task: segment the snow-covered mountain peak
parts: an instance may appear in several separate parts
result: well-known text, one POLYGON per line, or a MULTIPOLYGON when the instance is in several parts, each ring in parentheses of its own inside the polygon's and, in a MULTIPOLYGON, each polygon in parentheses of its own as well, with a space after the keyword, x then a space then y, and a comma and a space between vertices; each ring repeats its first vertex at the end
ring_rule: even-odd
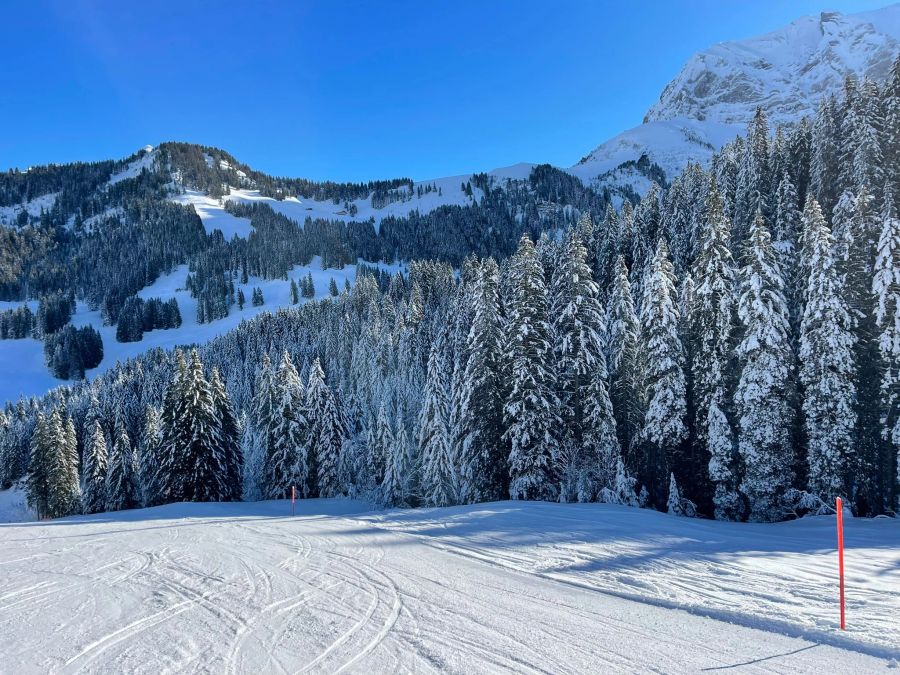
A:
MULTIPOLYGON (((664 89, 658 102, 649 109, 641 125, 623 132, 597 147, 568 171, 584 180, 613 187, 622 180, 617 168, 644 159, 661 167, 669 180, 690 161, 705 163, 724 143, 744 132, 757 107, 762 106, 773 124, 788 123, 813 114, 823 94, 839 92, 848 73, 883 81, 900 50, 900 3, 879 10, 851 15, 829 12, 801 18, 778 30, 746 40, 719 43, 694 55, 664 89)), ((632 184, 640 191, 640 179, 632 184)))
POLYGON ((849 15, 832 12, 801 18, 776 31, 750 39, 717 44, 693 56, 663 91, 658 102, 651 107, 645 117, 645 122, 687 118, 729 124, 747 124, 757 106, 763 106, 773 122, 790 122, 812 112, 822 94, 839 89, 844 78, 850 73, 882 79, 900 50, 900 3, 872 12, 849 15))

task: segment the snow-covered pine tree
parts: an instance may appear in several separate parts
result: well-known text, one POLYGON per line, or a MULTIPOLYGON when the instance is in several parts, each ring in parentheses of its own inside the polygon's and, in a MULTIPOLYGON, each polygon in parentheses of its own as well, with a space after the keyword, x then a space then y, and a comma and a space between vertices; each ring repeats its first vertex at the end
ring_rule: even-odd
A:
POLYGON ((643 378, 643 363, 638 343, 640 331, 624 256, 617 257, 607 313, 607 341, 609 372, 609 390, 616 421, 616 429, 620 446, 628 464, 632 470, 636 469, 632 454, 643 424, 644 415, 643 378))
POLYGON ((695 505, 689 500, 682 497, 681 492, 676 481, 674 473, 670 473, 667 502, 667 512, 673 515, 684 517, 696 517, 697 514, 695 505))
POLYGON ((39 518, 56 518, 76 513, 80 507, 80 493, 77 446, 72 421, 57 407, 48 418, 39 413, 30 446, 31 458, 27 483, 27 501, 39 518))
POLYGON ((442 330, 432 345, 429 357, 424 393, 424 401, 420 412, 419 437, 419 454, 422 463, 421 486, 421 496, 424 503, 430 506, 448 506, 456 503, 459 487, 451 457, 450 435, 448 430, 449 408, 449 396, 447 378, 448 372, 446 334, 442 330))
POLYGON ((806 280, 798 276, 799 239, 802 225, 797 190, 786 171, 781 179, 777 190, 775 223, 772 237, 784 285, 784 292, 788 307, 792 335, 798 333, 800 317, 798 312, 802 300, 797 290, 805 285, 806 280))
POLYGON ((510 496, 514 499, 541 499, 554 500, 557 496, 555 475, 553 429, 557 422, 551 375, 548 364, 551 349, 548 338, 547 295, 543 271, 530 238, 523 234, 510 269, 511 301, 508 309, 511 358, 511 390, 504 409, 506 429, 505 437, 509 442, 510 496))
POLYGON ((587 251, 576 232, 571 230, 565 236, 563 247, 550 287, 552 326, 555 363, 555 394, 559 403, 558 414, 565 431, 561 436, 562 445, 573 453, 566 475, 562 476, 561 497, 567 501, 577 496, 580 501, 590 501, 600 488, 610 486, 613 478, 614 462, 619 452, 606 384, 606 365, 603 351, 604 319, 597 286, 593 280, 587 261, 587 251))
POLYGON ((831 96, 822 97, 812 129, 812 153, 810 165, 810 182, 809 189, 825 213, 831 213, 839 195, 839 123, 836 117, 836 102, 832 94, 831 96))
POLYGON ((665 242, 661 238, 647 272, 644 284, 641 316, 642 342, 645 350, 646 368, 644 374, 644 386, 648 400, 641 437, 640 479, 654 502, 661 506, 665 488, 665 478, 671 457, 677 456, 688 433, 684 420, 687 413, 685 379, 682 367, 683 353, 679 333, 679 315, 675 287, 675 278, 665 242))
POLYGON ((250 501, 266 498, 269 493, 270 482, 267 472, 267 461, 274 443, 273 434, 277 406, 280 400, 280 394, 276 385, 272 364, 268 354, 263 353, 253 386, 253 395, 248 408, 241 441, 244 469, 243 473, 244 499, 250 501))
POLYGON ((594 230, 593 257, 595 261, 594 274, 601 292, 604 294, 611 285, 615 271, 616 258, 620 255, 622 244, 621 220, 611 203, 607 205, 602 224, 594 230))
POLYGON ((880 391, 883 369, 878 343, 875 297, 872 293, 872 280, 874 276, 877 243, 880 231, 879 215, 874 208, 875 199, 866 186, 865 176, 855 176, 860 184, 842 232, 841 245, 835 247, 836 265, 842 278, 842 295, 851 315, 854 341, 857 428, 854 440, 855 467, 852 471, 851 496, 855 497, 857 514, 881 513, 886 496, 879 475, 885 450, 880 430, 880 391))
MULTIPOLYGON (((733 372, 730 366, 734 343, 734 262, 729 248, 730 228, 724 216, 721 198, 714 178, 711 178, 706 201, 706 221, 701 233, 700 250, 691 270, 695 286, 691 315, 693 402, 696 418, 696 443, 706 450, 708 410, 715 391, 722 387, 727 393, 733 388, 733 372)), ((699 475, 709 461, 705 456, 694 461, 677 464, 683 475, 699 475)))
POLYGON ((269 443, 265 463, 265 494, 271 499, 282 499, 290 496, 292 485, 302 497, 312 497, 315 486, 314 468, 310 464, 308 441, 308 422, 301 379, 288 352, 284 349, 281 360, 272 382, 274 390, 272 416, 269 429, 269 443))
POLYGON ((156 503, 158 488, 155 483, 155 468, 159 461, 159 450, 162 430, 160 409, 148 404, 145 414, 145 421, 141 441, 138 465, 138 480, 141 490, 141 503, 146 506, 156 503))
POLYGON ((385 505, 406 507, 414 505, 416 490, 417 467, 413 447, 406 429, 404 407, 402 401, 398 407, 394 442, 388 457, 384 480, 382 486, 382 498, 385 505))
MULTIPOLYGON (((884 122, 882 132, 882 156, 892 158, 900 157, 900 55, 898 55, 891 68, 883 93, 884 122)), ((892 195, 896 195, 900 187, 900 163, 893 161, 887 163, 885 179, 892 195)))
POLYGON ((715 488, 713 499, 716 520, 739 520, 743 510, 740 496, 738 492, 738 463, 735 450, 731 426, 721 406, 724 396, 723 390, 719 388, 711 400, 707 418, 707 448, 709 456, 709 477, 715 488))
POLYGON ((468 431, 465 441, 467 462, 461 467, 467 488, 466 501, 487 501, 500 499, 508 493, 508 473, 505 467, 509 449, 503 438, 503 413, 504 395, 501 346, 502 334, 499 295, 499 271, 494 259, 486 259, 478 267, 474 279, 465 297, 470 301, 472 314, 464 351, 467 356, 462 381, 466 390, 462 397, 466 402, 466 424, 468 431))
MULTIPOLYGON (((883 439, 890 442, 890 447, 884 450, 880 479, 886 503, 881 506, 889 508, 897 495, 896 483, 900 483, 900 457, 897 453, 900 448, 900 427, 898 411, 900 407, 900 220, 895 209, 892 189, 889 183, 885 189, 880 231, 874 268, 872 290, 875 300, 875 320, 878 331, 878 346, 884 368, 881 379, 880 427, 883 439)), ((900 57, 895 65, 900 84, 900 57)))
POLYGON ((582 433, 583 456, 577 498, 582 502, 591 501, 605 489, 617 489, 616 478, 617 462, 621 463, 621 453, 616 431, 616 426, 612 404, 609 395, 605 360, 601 351, 596 367, 591 374, 586 391, 583 410, 582 433))
MULTIPOLYGON (((738 432, 738 452, 745 470, 740 487, 748 502, 750 521, 778 520, 782 514, 782 497, 791 486, 793 478, 791 432, 794 416, 791 406, 794 363, 790 339, 789 315, 783 291, 784 284, 769 233, 761 214, 757 215, 751 230, 741 274, 741 289, 738 312, 742 327, 742 339, 736 350, 740 363, 740 374, 735 397, 738 432)), ((734 474, 733 467, 724 467, 720 464, 717 471, 725 478, 723 485, 728 488, 734 474)), ((725 489, 724 502, 731 503, 730 489, 725 489)))
POLYGON ((226 484, 225 462, 222 456, 211 389, 204 375, 202 363, 198 351, 193 349, 189 365, 185 363, 183 355, 179 355, 178 370, 164 401, 162 420, 163 431, 160 446, 160 464, 155 475, 162 502, 185 501, 218 501, 230 494, 226 484))
POLYGON ((115 441, 110 455, 108 468, 106 476, 105 505, 105 511, 117 511, 135 508, 139 505, 134 451, 123 422, 120 417, 116 423, 115 441))
POLYGON ((391 420, 386 399, 382 399, 374 424, 372 436, 369 442, 370 458, 370 464, 373 468, 373 474, 378 483, 378 489, 385 483, 388 467, 392 462, 392 457, 395 447, 394 432, 391 425, 391 420))
POLYGON ((104 511, 106 503, 106 480, 108 457, 108 451, 106 439, 99 421, 95 420, 92 427, 88 432, 83 471, 83 489, 82 504, 84 512, 90 514, 104 511))
POLYGON ((50 420, 42 413, 38 411, 35 427, 30 443, 30 452, 29 471, 26 482, 27 502, 38 518, 49 517, 49 494, 50 490, 49 481, 49 474, 50 456, 53 440, 50 436, 52 429, 50 420))
POLYGON ((219 501, 237 501, 242 498, 243 458, 239 442, 241 431, 234 408, 228 395, 221 377, 217 368, 213 368, 209 381, 214 415, 214 424, 217 435, 218 445, 216 449, 220 464, 220 479, 221 489, 219 501))
POLYGON ((772 189, 769 165, 769 128, 767 119, 762 107, 758 107, 754 116, 748 127, 745 150, 741 159, 737 179, 735 213, 732 241, 735 250, 739 250, 748 234, 757 211, 763 213, 767 218, 770 214, 772 189))
POLYGON ((325 381, 325 376, 317 357, 310 370, 307 392, 306 405, 309 417, 310 435, 310 452, 315 454, 317 461, 319 495, 323 497, 335 497, 342 493, 343 487, 340 483, 339 476, 340 453, 344 443, 348 436, 344 423, 343 416, 338 406, 337 399, 325 381))
POLYGON ((809 492, 830 504, 836 496, 848 496, 848 471, 853 463, 853 446, 856 415, 854 404, 856 394, 852 323, 850 313, 842 295, 841 283, 832 253, 832 238, 817 201, 810 196, 804 211, 804 226, 810 236, 811 256, 809 262, 810 274, 806 290, 807 300, 801 324, 800 353, 800 381, 804 388, 802 409, 805 417, 805 430, 808 440, 809 492))

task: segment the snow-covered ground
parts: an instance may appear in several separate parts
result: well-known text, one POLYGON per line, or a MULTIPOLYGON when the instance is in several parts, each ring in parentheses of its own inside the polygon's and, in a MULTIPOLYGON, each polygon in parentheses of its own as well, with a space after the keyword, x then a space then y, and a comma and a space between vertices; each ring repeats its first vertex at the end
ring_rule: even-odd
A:
POLYGON ((7 672, 292 672, 693 672, 723 670, 796 673, 888 671, 900 657, 900 636, 895 619, 900 610, 900 522, 850 520, 847 524, 849 631, 838 632, 833 519, 823 518, 771 526, 701 522, 622 507, 503 502, 445 509, 373 512, 362 502, 312 499, 298 504, 298 517, 290 517, 290 503, 184 504, 49 522, 0 525, 0 670, 7 672))
MULTIPOLYGON (((91 311, 85 303, 79 301, 71 323, 76 326, 91 325, 99 331, 103 340, 104 358, 98 367, 87 372, 88 379, 107 370, 116 363, 139 355, 154 347, 170 348, 177 345, 202 344, 235 328, 242 320, 251 318, 262 312, 290 306, 290 280, 269 280, 251 277, 246 285, 236 284, 236 288, 242 288, 247 301, 242 312, 235 304, 226 318, 203 324, 196 323, 196 301, 185 288, 188 270, 186 265, 177 267, 172 273, 163 275, 151 285, 141 290, 138 295, 145 298, 177 299, 183 323, 179 328, 147 332, 140 342, 121 343, 116 341, 116 326, 104 326, 99 311, 91 311), (257 287, 262 290, 265 303, 255 308, 251 303, 252 289, 257 287)), ((46 366, 43 351, 43 342, 30 338, 18 340, 0 340, 0 405, 23 396, 41 395, 66 382, 53 377, 46 366)), ((312 274, 317 299, 328 297, 329 279, 334 278, 341 292, 346 282, 355 283, 356 267, 351 264, 342 269, 322 269, 321 260, 316 256, 308 266, 294 266, 288 276, 299 283, 301 277, 312 274)), ((401 268, 400 264, 390 265, 378 264, 381 268, 393 272, 401 268)), ((22 303, 0 302, 0 310, 12 308, 22 303)), ((31 309, 36 310, 37 302, 29 302, 31 309)))
MULTIPOLYGON (((343 202, 336 204, 331 200, 323 201, 293 197, 279 200, 264 196, 257 190, 230 187, 230 193, 221 200, 212 198, 200 191, 190 190, 171 199, 176 202, 193 205, 208 232, 219 228, 227 240, 236 234, 245 238, 252 230, 249 219, 235 217, 224 209, 224 201, 246 203, 265 203, 274 210, 303 226, 307 218, 346 221, 366 221, 373 218, 377 230, 383 218, 391 216, 404 217, 415 211, 425 214, 443 205, 469 205, 480 200, 484 193, 473 185, 471 198, 462 189, 463 184, 472 181, 472 173, 429 180, 414 182, 414 190, 430 186, 435 189, 418 197, 414 191, 412 198, 390 203, 380 208, 373 207, 370 198, 354 200, 357 211, 354 215, 346 210, 343 202)), ((508 180, 527 180, 535 164, 520 163, 486 172, 501 185, 508 180)))
POLYGON ((35 217, 39 216, 42 211, 49 211, 55 203, 59 193, 54 192, 37 197, 28 202, 11 206, 6 206, 0 207, 0 225, 7 226, 14 226, 21 211, 26 210, 30 216, 35 217))

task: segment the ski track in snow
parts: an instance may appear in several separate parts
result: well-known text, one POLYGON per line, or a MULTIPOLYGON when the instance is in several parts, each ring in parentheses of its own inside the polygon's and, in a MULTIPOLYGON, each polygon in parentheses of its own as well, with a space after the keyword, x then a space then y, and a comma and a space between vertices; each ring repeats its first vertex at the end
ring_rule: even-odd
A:
POLYGON ((530 673, 739 671, 744 672, 877 672, 889 670, 900 657, 900 632, 890 619, 900 608, 900 529, 895 522, 848 522, 850 630, 846 637, 835 631, 834 583, 825 573, 833 561, 830 518, 767 526, 691 521, 647 511, 608 506, 500 503, 443 509, 370 512, 365 504, 346 500, 301 501, 297 517, 290 517, 288 503, 170 505, 153 509, 0 527, 0 673, 222 672, 227 673, 517 672, 530 673), (793 610, 796 630, 781 630, 793 610), (790 585, 808 606, 797 607, 790 585))

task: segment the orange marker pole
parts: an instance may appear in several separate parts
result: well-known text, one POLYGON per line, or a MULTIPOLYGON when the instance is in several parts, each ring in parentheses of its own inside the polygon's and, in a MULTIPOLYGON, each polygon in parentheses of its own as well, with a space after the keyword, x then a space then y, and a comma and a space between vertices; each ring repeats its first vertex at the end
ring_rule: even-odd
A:
POLYGON ((844 551, 843 528, 843 507, 842 500, 839 496, 836 500, 837 518, 838 555, 839 567, 840 605, 840 620, 841 630, 846 630, 845 615, 845 592, 844 569, 844 551))
POLYGON ((293 516, 295 515, 295 511, 296 491, 295 486, 292 486, 291 489, 292 517, 293 516))

